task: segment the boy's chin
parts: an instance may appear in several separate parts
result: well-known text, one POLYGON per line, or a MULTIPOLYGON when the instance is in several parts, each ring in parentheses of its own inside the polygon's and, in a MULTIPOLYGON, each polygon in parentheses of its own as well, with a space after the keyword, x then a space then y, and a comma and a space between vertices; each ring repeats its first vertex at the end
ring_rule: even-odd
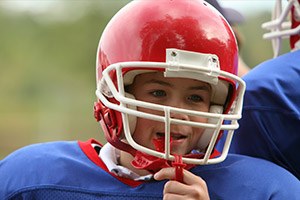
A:
POLYGON ((182 155, 183 156, 189 154, 189 152, 182 151, 182 149, 180 150, 172 150, 171 153, 173 155, 182 155))

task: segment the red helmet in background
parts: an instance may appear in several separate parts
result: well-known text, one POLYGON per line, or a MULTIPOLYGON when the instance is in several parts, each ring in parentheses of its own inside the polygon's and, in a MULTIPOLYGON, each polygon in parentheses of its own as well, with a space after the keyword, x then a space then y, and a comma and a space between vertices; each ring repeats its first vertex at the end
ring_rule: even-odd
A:
POLYGON ((227 22, 219 12, 205 1, 199 0, 188 1, 182 0, 161 0, 156 2, 140 0, 131 2, 119 11, 110 21, 103 32, 99 43, 97 57, 97 89, 96 94, 99 100, 95 105, 95 117, 100 122, 108 142, 117 148, 135 155, 137 151, 143 152, 154 156, 171 160, 175 158, 167 152, 160 152, 148 149, 136 143, 132 138, 135 128, 136 117, 143 117, 154 120, 166 122, 166 135, 170 134, 167 127, 174 123, 188 123, 181 120, 171 119, 169 114, 173 112, 183 112, 204 117, 210 119, 208 123, 189 122, 190 126, 203 126, 207 129, 199 142, 198 149, 206 154, 203 159, 196 159, 182 158, 185 163, 203 164, 220 162, 226 157, 233 132, 238 126, 237 120, 241 117, 241 110, 245 84, 237 75, 238 55, 237 43, 232 30, 227 22), (199 112, 153 104, 136 100, 132 95, 126 93, 125 86, 131 84, 135 76, 142 73, 146 73, 153 70, 162 71, 168 77, 181 77, 195 79, 209 83, 212 87, 211 108, 210 113, 199 112), (222 130, 229 130, 228 139, 221 157, 210 160, 213 150, 222 130), (163 111, 166 116, 154 116, 138 111, 135 107, 145 107, 163 111), (229 123, 223 124, 226 119, 229 123))
POLYGON ((263 39, 272 39, 272 44, 274 55, 276 58, 280 53, 281 46, 281 42, 283 38, 290 38, 290 44, 292 51, 300 49, 300 0, 288 0, 285 6, 282 6, 282 0, 277 0, 274 8, 273 13, 272 20, 263 24, 262 23, 262 28, 269 30, 270 32, 263 35, 263 39), (287 19, 289 17, 292 19, 287 19))

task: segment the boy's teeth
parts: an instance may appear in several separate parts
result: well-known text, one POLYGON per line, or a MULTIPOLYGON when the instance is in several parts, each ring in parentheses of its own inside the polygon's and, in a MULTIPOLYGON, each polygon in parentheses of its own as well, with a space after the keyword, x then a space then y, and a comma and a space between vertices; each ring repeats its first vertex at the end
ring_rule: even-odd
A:
MULTIPOLYGON (((179 134, 171 134, 171 138, 175 140, 183 139, 187 137, 186 136, 179 134)), ((159 137, 165 137, 165 134, 164 133, 158 132, 157 135, 159 137)))

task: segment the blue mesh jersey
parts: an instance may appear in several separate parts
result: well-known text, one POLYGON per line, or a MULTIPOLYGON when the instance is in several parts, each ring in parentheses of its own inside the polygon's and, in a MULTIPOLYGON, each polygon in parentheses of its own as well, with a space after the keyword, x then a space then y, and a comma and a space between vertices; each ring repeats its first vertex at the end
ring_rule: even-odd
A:
MULTIPOLYGON (((95 199, 115 199, 122 200, 145 199, 162 199, 164 185, 166 181, 156 181, 152 180, 147 182, 135 181, 129 179, 117 177, 109 173, 103 162, 98 156, 98 154, 90 144, 98 142, 92 139, 86 142, 68 141, 44 143, 31 145, 16 151, 4 159, 0 163, 0 178, 1 182, 0 191, 0 200, 13 199, 58 200, 95 199)), ((225 161, 219 164, 194 167, 191 171, 204 179, 207 183, 211 199, 220 199, 224 200, 229 199, 283 199, 300 199, 300 183, 294 176, 284 169, 270 162, 263 160, 240 155, 229 155, 225 161)))
POLYGON ((245 76, 243 78, 247 85, 244 102, 242 118, 239 122, 241 127, 235 133, 230 151, 234 153, 238 153, 266 159, 271 161, 287 169, 300 179, 300 158, 299 154, 300 150, 300 50, 285 54, 262 63, 256 67, 245 76))

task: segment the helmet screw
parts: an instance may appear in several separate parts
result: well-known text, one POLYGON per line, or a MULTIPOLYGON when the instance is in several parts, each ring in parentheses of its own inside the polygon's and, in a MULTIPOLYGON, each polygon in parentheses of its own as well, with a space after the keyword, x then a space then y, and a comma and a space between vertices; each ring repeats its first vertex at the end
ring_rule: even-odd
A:
POLYGON ((174 51, 172 51, 171 54, 172 57, 176 57, 177 55, 178 54, 174 51))

